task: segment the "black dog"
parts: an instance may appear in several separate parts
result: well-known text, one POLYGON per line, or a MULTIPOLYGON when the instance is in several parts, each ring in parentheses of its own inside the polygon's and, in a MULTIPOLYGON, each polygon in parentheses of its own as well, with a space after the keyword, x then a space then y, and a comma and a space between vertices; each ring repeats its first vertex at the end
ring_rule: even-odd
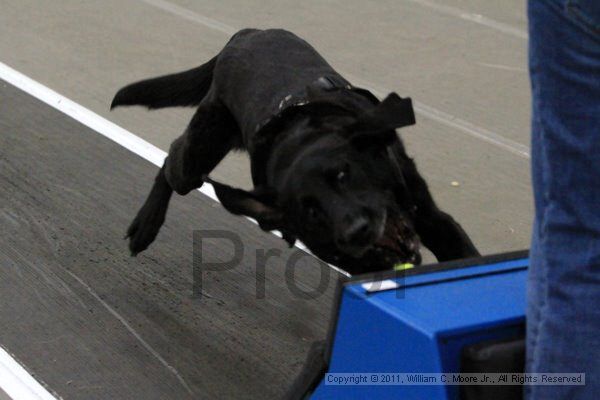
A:
POLYGON ((441 261, 478 255, 477 251, 461 227, 448 215, 437 208, 413 161, 406 154, 394 129, 415 123, 410 99, 402 99, 393 92, 381 102, 366 90, 353 87, 343 78, 306 42, 288 31, 246 29, 235 34, 219 54, 202 66, 185 72, 147 80, 126 86, 117 93, 111 106, 144 105, 151 109, 173 106, 199 106, 184 134, 175 141, 147 199, 127 231, 133 256, 145 250, 155 238, 164 220, 172 190, 183 195, 207 182, 211 183, 224 207, 232 213, 252 217, 265 230, 279 230, 291 246, 298 238, 318 257, 354 273, 388 269, 398 262, 420 263, 420 240, 441 261), (207 176, 231 149, 244 149, 249 152, 254 190, 248 192, 212 181, 207 176))

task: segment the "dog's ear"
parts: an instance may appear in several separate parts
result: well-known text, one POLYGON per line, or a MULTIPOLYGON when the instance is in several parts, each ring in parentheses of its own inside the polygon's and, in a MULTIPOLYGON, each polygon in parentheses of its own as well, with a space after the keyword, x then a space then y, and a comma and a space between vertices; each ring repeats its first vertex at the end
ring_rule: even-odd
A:
POLYGON ((272 197, 267 191, 258 189, 251 191, 247 191, 229 186, 215 181, 204 175, 203 180, 213 186, 217 197, 227 211, 237 215, 244 215, 256 220, 262 229, 268 231, 284 228, 284 222, 283 213, 273 204, 272 197))
POLYGON ((360 115, 357 120, 348 127, 351 142, 359 144, 382 144, 387 145, 396 137, 394 129, 415 124, 415 117, 411 99, 399 97, 396 93, 391 93, 380 103, 374 108, 360 115))

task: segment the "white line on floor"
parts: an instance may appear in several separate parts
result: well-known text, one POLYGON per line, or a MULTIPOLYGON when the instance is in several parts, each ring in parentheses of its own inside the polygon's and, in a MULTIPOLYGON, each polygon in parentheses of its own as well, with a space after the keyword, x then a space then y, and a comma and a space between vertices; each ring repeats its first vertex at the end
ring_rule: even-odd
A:
POLYGON ((132 336, 136 338, 146 350, 160 362, 165 368, 171 372, 185 389, 192 395, 195 395, 188 384, 175 368, 171 365, 148 343, 138 333, 120 314, 107 303, 88 285, 75 274, 67 270, 65 270, 69 275, 85 288, 90 295, 95 299, 112 315, 124 326, 126 330, 130 332, 132 336))
MULTIPOLYGON (((414 100, 414 107, 417 114, 467 134, 472 137, 483 141, 524 158, 529 158, 529 147, 501 135, 435 108, 414 100)), ((180 6, 164 0, 138 0, 195 23, 200 24, 228 35, 233 35, 238 29, 180 6)), ((440 10, 453 15, 458 15, 464 19, 468 19, 486 26, 495 28, 508 33, 520 35, 516 29, 480 16, 475 17, 475 14, 468 14, 452 7, 441 6, 440 10)), ((368 89, 380 97, 385 95, 384 91, 376 88, 374 84, 340 71, 348 80, 354 84, 368 89)), ((410 0, 433 8, 435 3, 425 0, 410 0)))
POLYGON ((496 64, 479 62, 478 61, 477 65, 492 68, 509 71, 524 73, 528 72, 526 68, 517 67, 504 65, 500 64, 496 64))
POLYGON ((229 35, 232 35, 237 32, 237 29, 214 19, 204 16, 185 8, 163 0, 139 0, 148 4, 190 21, 201 24, 210 28, 229 35))
POLYGON ((12 357, 12 356, 0 346, 0 389, 6 393, 11 399, 20 400, 58 400, 52 395, 12 357))
POLYGON ((528 39, 528 34, 523 30, 478 14, 467 12, 458 8, 442 4, 428 0, 406 0, 434 10, 438 12, 472 22, 498 31, 507 34, 523 39, 528 39))
MULTIPOLYGON (((526 159, 530 158, 530 152, 529 147, 486 129, 427 105, 417 101, 413 100, 413 105, 416 113, 435 121, 459 130, 473 137, 486 142, 510 152, 518 156, 526 159)), ((376 95, 381 98, 385 97, 388 94, 380 88, 375 87, 373 83, 356 78, 348 74, 344 74, 350 81, 360 86, 369 88, 376 95)))

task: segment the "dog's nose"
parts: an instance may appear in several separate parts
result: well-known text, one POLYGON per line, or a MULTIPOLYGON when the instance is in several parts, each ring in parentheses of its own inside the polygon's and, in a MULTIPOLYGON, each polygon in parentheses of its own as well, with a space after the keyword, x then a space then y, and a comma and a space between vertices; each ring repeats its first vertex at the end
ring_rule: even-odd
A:
POLYGON ((358 217, 350 224, 344 232, 342 236, 342 240, 343 244, 358 246, 368 244, 371 234, 370 236, 369 220, 365 217, 358 217))

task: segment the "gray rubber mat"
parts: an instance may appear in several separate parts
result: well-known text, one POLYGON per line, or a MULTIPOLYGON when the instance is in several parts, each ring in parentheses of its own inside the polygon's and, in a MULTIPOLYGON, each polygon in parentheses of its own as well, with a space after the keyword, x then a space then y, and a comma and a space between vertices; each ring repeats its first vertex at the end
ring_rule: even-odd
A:
MULTIPOLYGON (((0 80, 0 343, 54 392, 66 399, 118 399, 279 398, 298 373, 311 341, 325 338, 337 273, 306 255, 286 277, 286 260, 296 252, 279 239, 261 231, 249 221, 228 214, 219 204, 196 192, 184 197, 174 196, 164 226, 152 247, 136 258, 130 258, 122 235, 148 192, 157 167, 75 121, 0 80), (202 273, 202 299, 192 297, 192 232, 196 230, 224 230, 236 233, 245 245, 242 261, 229 271, 202 273), (257 268, 257 251, 279 250, 282 256, 269 258, 265 268, 257 268), (324 292, 311 300, 298 295, 298 290, 310 291, 327 279, 324 292), (293 271, 296 283, 289 283, 293 271)), ((233 246, 227 239, 205 239, 201 250, 204 261, 226 262, 232 258, 233 246)))

